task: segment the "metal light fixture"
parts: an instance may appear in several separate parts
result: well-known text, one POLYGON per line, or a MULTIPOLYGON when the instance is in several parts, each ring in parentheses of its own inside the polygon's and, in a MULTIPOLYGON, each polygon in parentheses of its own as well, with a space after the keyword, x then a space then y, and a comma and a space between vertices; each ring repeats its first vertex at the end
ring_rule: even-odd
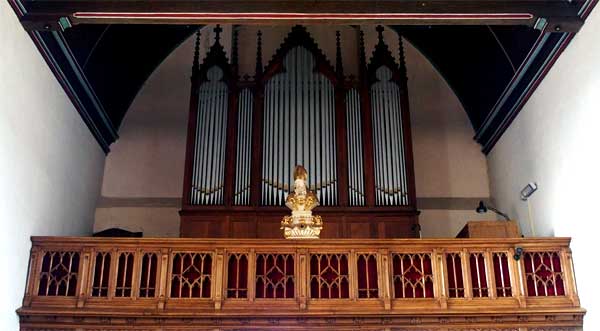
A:
POLYGON ((480 201, 479 204, 476 209, 476 212, 481 214, 485 213, 489 210, 490 210, 503 217, 506 221, 510 221, 510 218, 504 213, 491 206, 487 205, 482 201, 480 201))
POLYGON ((527 201, 530 196, 536 191, 537 191, 538 187, 537 183, 533 182, 530 182, 521 190, 520 194, 521 200, 526 201, 527 201))

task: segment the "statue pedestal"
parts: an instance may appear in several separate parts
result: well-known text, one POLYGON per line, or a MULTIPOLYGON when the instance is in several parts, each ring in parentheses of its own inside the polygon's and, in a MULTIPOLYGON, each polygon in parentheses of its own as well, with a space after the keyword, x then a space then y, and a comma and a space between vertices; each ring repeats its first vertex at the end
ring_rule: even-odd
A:
POLYGON ((292 210, 292 216, 285 216, 281 222, 281 227, 284 231, 284 237, 287 239, 319 239, 322 226, 322 221, 320 216, 313 216, 312 211, 319 203, 316 195, 312 192, 308 190, 306 182, 307 178, 307 173, 303 166, 297 165, 294 174, 294 192, 289 194, 286 199, 286 206, 292 210))

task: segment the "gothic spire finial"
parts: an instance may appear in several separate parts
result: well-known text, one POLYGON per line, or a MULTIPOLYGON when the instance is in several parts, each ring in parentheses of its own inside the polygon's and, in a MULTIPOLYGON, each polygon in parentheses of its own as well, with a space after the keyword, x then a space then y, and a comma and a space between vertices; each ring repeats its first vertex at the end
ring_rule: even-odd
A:
POLYGON ((336 33, 336 73, 339 78, 343 78, 343 65, 341 49, 341 40, 340 42, 341 36, 339 29, 336 33))
POLYGON ((366 60, 365 45, 364 36, 364 32, 359 26, 359 60, 360 70, 361 72, 365 70, 366 70, 366 60))
POLYGON ((201 28, 198 28, 198 29, 196 33, 196 38, 195 43, 194 54, 192 72, 193 75, 197 73, 199 70, 199 56, 200 40, 201 34, 200 32, 201 28))
POLYGON ((232 47, 232 59, 231 64, 232 62, 232 68, 237 79, 238 71, 239 73, 238 56, 238 26, 234 24, 233 28, 232 47))
POLYGON ((384 39, 383 35, 384 27, 381 25, 378 25, 376 28, 377 33, 378 31, 378 39, 379 43, 384 43, 384 39))
POLYGON ((262 57, 262 34, 261 30, 258 30, 257 35, 257 45, 256 66, 255 70, 256 74, 256 78, 261 76, 263 72, 262 57))
POLYGON ((407 78, 407 72, 405 58, 405 54, 403 44, 402 34, 398 33, 399 49, 399 55, 398 60, 399 64, 399 68, 401 76, 406 80, 407 78))
POLYGON ((219 44, 220 42, 220 33, 224 30, 219 26, 221 25, 217 24, 213 31, 215 32, 215 44, 219 44))

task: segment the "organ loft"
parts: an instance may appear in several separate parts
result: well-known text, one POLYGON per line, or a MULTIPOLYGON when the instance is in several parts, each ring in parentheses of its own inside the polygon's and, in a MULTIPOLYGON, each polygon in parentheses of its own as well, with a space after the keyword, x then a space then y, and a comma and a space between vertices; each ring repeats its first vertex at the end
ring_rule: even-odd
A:
MULTIPOLYGON (((582 330, 584 311, 580 305, 568 238, 544 238, 522 237, 514 221, 473 222, 444 238, 422 238, 419 203, 417 192, 415 157, 420 151, 412 138, 423 126, 413 128, 411 118, 423 111, 410 100, 421 91, 408 89, 411 70, 406 58, 407 41, 402 30, 379 24, 315 26, 303 24, 257 25, 216 24, 188 30, 194 50, 188 54, 190 85, 168 87, 190 90, 183 153, 183 181, 177 213, 179 238, 71 237, 33 237, 27 286, 19 313, 22 331, 63 330, 165 330, 506 330, 535 331, 582 330)), ((434 94, 425 96, 426 102, 439 102, 434 94)))

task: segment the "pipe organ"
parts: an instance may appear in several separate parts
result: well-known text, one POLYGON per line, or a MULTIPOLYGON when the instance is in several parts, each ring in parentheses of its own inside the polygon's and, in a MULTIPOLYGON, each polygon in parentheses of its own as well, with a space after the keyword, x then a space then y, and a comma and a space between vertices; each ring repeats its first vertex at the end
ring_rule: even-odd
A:
POLYGON ((215 42, 201 62, 197 40, 192 72, 192 86, 181 218, 181 235, 211 237, 280 237, 278 222, 285 211, 283 204, 293 185, 293 168, 301 164, 309 171, 309 189, 315 192, 321 204, 317 211, 323 217, 326 224, 322 233, 323 237, 415 237, 418 225, 414 188, 414 179, 404 56, 402 46, 395 57, 383 38, 383 27, 377 27, 378 39, 368 62, 363 30, 355 29, 358 46, 358 77, 344 75, 342 60, 343 53, 340 32, 336 33, 335 67, 331 63, 304 26, 293 27, 271 60, 264 67, 262 61, 262 33, 257 33, 255 77, 240 77, 238 71, 237 28, 233 28, 232 57, 230 62, 220 41, 221 29, 217 25, 215 42))

